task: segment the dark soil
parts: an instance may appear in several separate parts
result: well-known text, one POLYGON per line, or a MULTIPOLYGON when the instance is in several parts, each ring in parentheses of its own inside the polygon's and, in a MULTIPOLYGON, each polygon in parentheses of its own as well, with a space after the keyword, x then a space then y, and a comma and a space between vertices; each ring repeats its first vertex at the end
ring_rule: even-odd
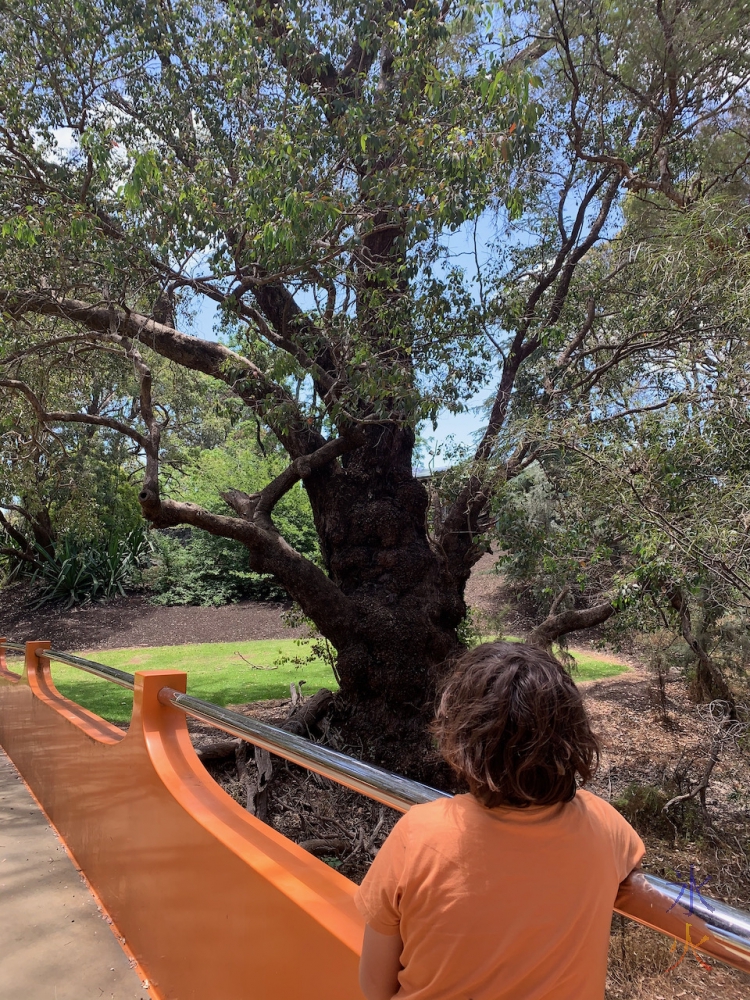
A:
POLYGON ((62 604, 49 604, 35 610, 21 587, 0 591, 0 635, 14 641, 47 640, 56 648, 68 651, 215 642, 235 642, 262 639, 292 638, 302 635, 302 630, 286 628, 281 615, 290 608, 290 604, 248 601, 219 607, 182 606, 166 607, 154 605, 145 595, 133 594, 103 603, 95 602, 66 609, 62 604))

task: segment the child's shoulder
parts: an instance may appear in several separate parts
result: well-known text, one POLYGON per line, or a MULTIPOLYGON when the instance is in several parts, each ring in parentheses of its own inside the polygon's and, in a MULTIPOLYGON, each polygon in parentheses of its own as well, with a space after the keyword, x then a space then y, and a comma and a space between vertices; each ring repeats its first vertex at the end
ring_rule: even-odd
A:
POLYGON ((415 836, 421 840, 427 834, 455 826, 459 822, 466 805, 464 800, 470 797, 466 795, 442 796, 430 802, 418 804, 412 807, 400 819, 397 825, 404 836, 409 837, 415 836))
POLYGON ((459 800, 464 799, 464 795, 442 795, 432 801, 415 805, 402 817, 401 822, 405 822, 410 826, 435 823, 453 816, 460 805, 459 800))
MULTIPOLYGON (((455 827, 464 829, 486 820, 487 810, 471 794, 465 793, 449 797, 441 797, 431 802, 413 806, 399 821, 400 832, 407 837, 414 836, 421 838, 428 833, 455 827)), ((566 803, 565 810, 556 813, 557 818, 564 823, 564 815, 572 819, 575 812, 587 817, 599 826, 616 827, 627 823, 614 806, 596 794, 585 789, 578 789, 573 801, 566 803)), ((512 818, 519 820, 526 818, 526 810, 511 810, 512 818)), ((492 814, 498 810, 489 810, 492 814)))
POLYGON ((581 810, 609 826, 627 825, 627 821, 613 805, 598 795, 585 789, 577 789, 574 801, 581 810))

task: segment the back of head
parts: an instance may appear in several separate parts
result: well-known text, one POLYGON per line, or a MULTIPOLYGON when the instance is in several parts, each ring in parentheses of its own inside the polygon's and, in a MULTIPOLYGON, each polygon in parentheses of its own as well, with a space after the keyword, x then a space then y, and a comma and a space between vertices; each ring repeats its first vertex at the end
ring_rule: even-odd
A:
POLYGON ((599 744, 591 729, 581 695, 570 676, 550 654, 530 645, 497 641, 480 645, 462 655, 444 687, 432 730, 443 758, 468 784, 473 794, 487 806, 508 805, 518 807, 552 804, 572 800, 576 790, 576 775, 584 783, 592 778, 599 760, 599 744))

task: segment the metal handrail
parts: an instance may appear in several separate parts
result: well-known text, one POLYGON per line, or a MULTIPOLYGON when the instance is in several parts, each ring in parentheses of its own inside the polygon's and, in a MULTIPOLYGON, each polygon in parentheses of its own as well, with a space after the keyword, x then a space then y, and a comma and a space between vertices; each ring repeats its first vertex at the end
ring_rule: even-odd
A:
POLYGON ((21 653, 25 653, 25 645, 17 643, 9 642, 3 642, 0 647, 0 648, 4 648, 12 651, 16 651, 21 653))
MULTIPOLYGON (((413 805, 451 796, 446 793, 387 771, 275 727, 164 686, 158 694, 160 702, 306 768, 403 813, 413 805)), ((746 971, 750 971, 750 914, 698 893, 647 873, 640 873, 622 883, 615 908, 619 912, 671 937, 683 934, 686 923, 678 908, 689 915, 695 939, 685 944, 746 971), (689 891, 689 909, 684 896, 689 891), (700 939, 708 934, 708 945, 700 939)), ((36 649, 37 657, 58 660, 130 689, 135 687, 135 676, 105 665, 51 649, 36 649)), ((3 642, 0 648, 24 652, 24 645, 3 642)))
MULTIPOLYGON (((37 656, 62 662, 80 669, 131 690, 135 690, 135 679, 134 675, 110 666, 86 659, 67 653, 49 648, 35 650, 37 656)), ((24 653, 26 647, 22 644, 7 642, 1 642, 0 648, 24 653)))
POLYGON ((159 699, 163 704, 174 706, 193 718, 210 723, 228 733, 250 742, 291 762, 302 766, 394 809, 405 812, 413 805, 431 801, 449 794, 320 745, 284 730, 203 701, 165 686, 159 693, 159 699))
POLYGON ((40 649, 36 651, 37 656, 62 662, 107 680, 120 686, 131 690, 135 690, 135 679, 134 675, 110 666, 52 649, 40 649))

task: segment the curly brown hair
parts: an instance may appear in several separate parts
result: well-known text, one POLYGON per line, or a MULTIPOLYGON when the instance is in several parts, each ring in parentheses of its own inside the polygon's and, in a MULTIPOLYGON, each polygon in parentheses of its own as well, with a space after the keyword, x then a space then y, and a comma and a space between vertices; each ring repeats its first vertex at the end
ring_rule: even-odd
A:
POLYGON ((551 654, 527 644, 499 641, 480 645, 462 655, 444 686, 432 728, 441 755, 481 802, 488 806, 508 805, 517 807, 548 805, 571 800, 576 795, 576 774, 584 784, 591 779, 599 763, 600 748, 579 692, 571 677, 551 654))

